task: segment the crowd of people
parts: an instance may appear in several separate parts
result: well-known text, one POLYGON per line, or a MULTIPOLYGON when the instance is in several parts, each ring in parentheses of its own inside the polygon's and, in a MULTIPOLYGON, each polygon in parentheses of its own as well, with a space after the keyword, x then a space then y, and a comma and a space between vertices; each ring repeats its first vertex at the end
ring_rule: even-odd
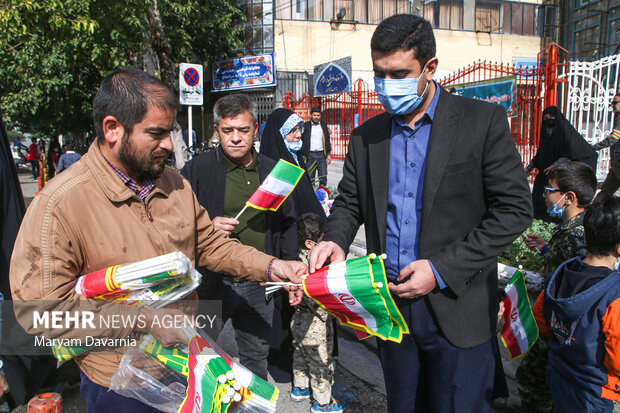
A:
POLYGON ((30 137, 31 145, 26 146, 17 139, 13 141, 12 145, 18 152, 24 163, 28 163, 31 167, 33 179, 37 180, 41 176, 42 154, 46 152, 45 159, 46 163, 43 167, 46 172, 46 177, 48 180, 64 170, 81 158, 80 154, 76 152, 76 145, 71 141, 66 141, 63 146, 63 150, 57 138, 52 138, 46 151, 46 140, 42 138, 30 137))
MULTIPOLYGON (((294 286, 266 299, 265 281, 293 281, 328 264, 344 261, 360 225, 364 225, 368 252, 386 252, 385 268, 390 291, 411 332, 399 342, 377 340, 386 388, 388 412, 488 412, 501 382, 496 334, 498 319, 497 256, 529 227, 533 217, 555 219, 559 224, 548 241, 535 234, 523 234, 526 245, 544 257, 547 282, 534 310, 543 335, 517 372, 524 411, 612 411, 620 396, 620 274, 620 200, 612 195, 620 184, 616 154, 600 195, 596 198, 596 150, 610 146, 614 155, 620 135, 620 96, 614 97, 615 127, 609 138, 591 147, 555 107, 544 109, 539 152, 525 169, 510 133, 505 110, 500 106, 447 93, 434 79, 439 65, 431 23, 417 16, 402 14, 387 18, 375 30, 370 45, 376 92, 386 112, 369 120, 352 132, 337 195, 328 218, 314 193, 313 180, 324 186, 331 154, 329 132, 318 108, 312 108, 308 123, 290 109, 275 109, 267 118, 257 151, 254 144, 259 130, 257 106, 248 95, 238 93, 219 98, 214 107, 214 130, 220 145, 193 158, 178 173, 164 164, 173 147, 170 135, 176 120, 179 100, 163 82, 137 69, 121 68, 104 78, 92 105, 96 138, 82 158, 69 143, 61 156, 57 141, 50 145, 47 159, 60 175, 51 180, 27 209, 15 240, 10 267, 10 295, 15 300, 59 300, 70 304, 79 301, 72 288, 78 275, 179 250, 196 264, 203 276, 201 286, 186 299, 222 301, 222 323, 231 320, 241 363, 260 378, 292 383, 293 401, 313 400, 311 412, 342 412, 347 407, 333 394, 335 341, 332 317, 294 286), (318 173, 318 178, 304 174, 290 196, 276 212, 251 209, 237 215, 280 159, 318 173), (538 170, 532 192, 525 174, 538 170)), ((81 378, 81 391, 90 412, 153 412, 155 408, 108 390, 120 355, 90 353, 76 358, 81 378)), ((147 324, 102 331, 101 337, 114 338, 149 332, 165 347, 187 340, 180 328, 164 328, 152 322, 160 315, 184 314, 178 309, 140 309, 125 305, 124 315, 145 315, 147 324)), ((47 333, 25 317, 17 319, 29 334, 47 333)), ((60 337, 83 339, 81 330, 66 328, 53 332, 60 337)), ((33 140, 34 155, 42 151, 33 140)))

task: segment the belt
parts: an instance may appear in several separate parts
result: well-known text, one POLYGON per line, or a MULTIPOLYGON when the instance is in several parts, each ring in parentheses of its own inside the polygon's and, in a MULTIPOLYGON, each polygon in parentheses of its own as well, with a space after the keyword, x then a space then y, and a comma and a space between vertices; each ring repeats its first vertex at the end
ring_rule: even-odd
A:
POLYGON ((321 153, 322 155, 323 151, 324 150, 319 150, 317 151, 310 151, 310 153, 321 153))
POLYGON ((240 277, 227 277, 228 280, 233 283, 240 283, 247 282, 248 280, 244 278, 240 277))

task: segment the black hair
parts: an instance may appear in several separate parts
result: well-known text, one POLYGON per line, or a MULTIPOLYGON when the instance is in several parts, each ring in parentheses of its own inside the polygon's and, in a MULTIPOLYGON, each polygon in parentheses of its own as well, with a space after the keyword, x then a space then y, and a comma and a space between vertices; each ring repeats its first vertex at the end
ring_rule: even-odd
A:
POLYGON ((320 108, 315 106, 311 108, 311 114, 314 113, 321 113, 321 109, 320 108))
POLYGON ((68 150, 75 150, 76 148, 76 144, 72 141, 68 141, 64 143, 64 147, 68 150))
POLYGON ((305 242, 307 239, 318 243, 323 234, 325 219, 314 213, 305 213, 297 220, 298 239, 299 245, 302 249, 306 249, 305 242))
POLYGON ((587 252, 596 256, 606 256, 615 251, 620 243, 620 198, 614 196, 609 194, 600 194, 592 203, 586 212, 584 218, 584 228, 587 252))
POLYGON ((38 140, 37 139, 36 137, 31 137, 31 142, 34 143, 38 140))
POLYGON ((565 193, 572 190, 577 196, 578 207, 584 208, 590 204, 596 192, 597 186, 597 181, 595 171, 588 165, 578 161, 567 161, 552 167, 547 174, 548 181, 555 180, 560 192, 565 193))
POLYGON ((135 125, 144 119, 150 106, 164 110, 176 112, 179 106, 177 97, 162 81, 137 68, 119 68, 104 78, 96 95, 93 102, 93 117, 95 130, 99 143, 103 143, 105 139, 103 131, 103 119, 107 116, 114 116, 123 127, 127 136, 131 133, 135 125))
POLYGON ((396 14, 384 20, 379 24, 374 33, 371 40, 371 51, 377 51, 387 53, 398 50, 408 51, 413 49, 415 58, 418 59, 423 66, 436 55, 436 44, 431 24, 426 20, 418 16, 409 14, 396 14))
POLYGON ((248 95, 240 93, 236 93, 220 98, 213 107, 214 124, 218 124, 220 118, 233 118, 247 111, 252 115, 253 123, 256 124, 258 120, 258 108, 256 102, 248 95))

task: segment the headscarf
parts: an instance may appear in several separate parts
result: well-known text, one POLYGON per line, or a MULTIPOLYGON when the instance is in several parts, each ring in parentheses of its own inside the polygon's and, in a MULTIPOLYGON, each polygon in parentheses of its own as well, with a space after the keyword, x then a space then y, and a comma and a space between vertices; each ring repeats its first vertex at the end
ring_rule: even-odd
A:
MULTIPOLYGON (((260 153, 265 155, 277 161, 282 159, 290 163, 299 165, 301 168, 306 169, 303 158, 292 152, 288 149, 285 143, 285 136, 298 124, 303 121, 300 117, 290 110, 282 108, 278 108, 271 113, 267 119, 261 140, 260 153)), ((298 217, 307 212, 313 212, 324 218, 325 214, 315 194, 310 180, 307 173, 304 173, 293 193, 292 198, 294 199, 296 212, 298 217)))
POLYGON ((298 115, 288 109, 278 108, 271 113, 267 120, 261 140, 261 152, 276 160, 282 158, 305 169, 305 164, 303 165, 303 160, 299 159, 296 153, 289 150, 286 143, 286 136, 299 124, 305 123, 298 115), (267 146, 265 149, 263 145, 267 146))
POLYGON ((555 121, 550 134, 543 122, 541 122, 540 141, 536 155, 533 160, 533 164, 539 171, 543 171, 561 158, 566 158, 573 161, 581 161, 596 170, 597 159, 598 155, 588 142, 584 139, 565 117, 557 106, 549 106, 543 112, 543 119, 546 114, 554 115, 555 121))

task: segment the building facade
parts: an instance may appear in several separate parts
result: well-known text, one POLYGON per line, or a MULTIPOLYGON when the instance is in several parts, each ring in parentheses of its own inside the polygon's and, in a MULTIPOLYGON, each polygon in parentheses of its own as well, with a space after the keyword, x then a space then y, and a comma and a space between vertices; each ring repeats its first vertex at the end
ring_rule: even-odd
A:
MULTIPOLYGON (((283 93, 290 91, 297 97, 311 90, 313 66, 348 56, 352 57, 353 80, 361 78, 372 86, 372 64, 370 54, 370 40, 377 24, 389 16, 400 13, 410 13, 422 16, 431 22, 435 29, 439 62, 438 76, 446 75, 479 59, 496 62, 533 64, 543 44, 542 37, 545 33, 545 5, 535 0, 526 2, 497 0, 242 0, 242 7, 247 19, 244 25, 244 42, 240 54, 274 53, 277 73, 277 88, 266 93, 273 93, 274 107, 280 106, 283 93)), ((254 91, 253 94, 266 92, 254 91)))

